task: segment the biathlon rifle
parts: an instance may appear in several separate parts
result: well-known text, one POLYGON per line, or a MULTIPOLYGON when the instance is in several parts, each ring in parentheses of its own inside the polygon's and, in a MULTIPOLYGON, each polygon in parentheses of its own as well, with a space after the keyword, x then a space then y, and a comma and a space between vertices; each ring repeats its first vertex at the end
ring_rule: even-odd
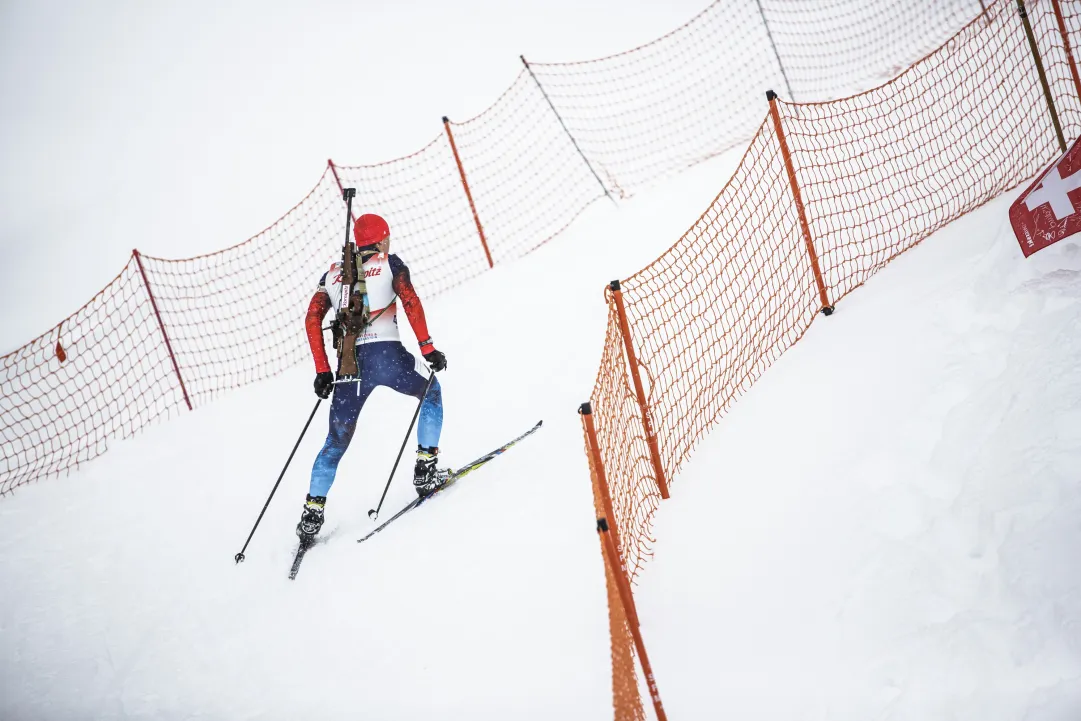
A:
POLYGON ((357 252, 351 237, 352 225, 352 216, 351 205, 356 193, 355 188, 343 188, 343 198, 347 205, 347 220, 341 272, 341 301, 336 317, 337 330, 334 334, 335 344, 339 359, 336 383, 355 380, 359 374, 356 353, 356 341, 368 322, 368 315, 365 299, 366 290, 364 282, 358 271, 357 252))

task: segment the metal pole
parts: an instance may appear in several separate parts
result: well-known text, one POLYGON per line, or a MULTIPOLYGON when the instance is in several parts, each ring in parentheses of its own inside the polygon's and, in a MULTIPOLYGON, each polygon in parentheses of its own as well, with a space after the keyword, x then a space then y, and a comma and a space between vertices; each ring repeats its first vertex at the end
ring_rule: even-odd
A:
POLYGON ((1057 112, 1046 76, 1044 67, 1034 35, 1024 0, 1016 0, 1018 11, 1023 23, 1040 81, 1061 150, 1064 154, 1067 149, 1066 142, 1057 112))
POLYGON ((625 350, 642 416, 643 425, 659 491, 663 500, 669 498, 669 491, 661 460, 654 427, 642 384, 638 367, 638 362, 632 345, 629 323, 627 318, 619 280, 614 280, 609 284, 616 306, 625 350))
POLYGON ((368 514, 370 519, 376 520, 393 478, 420 412, 423 403, 434 381, 435 375, 435 371, 430 371, 429 379, 426 385, 425 390, 420 399, 418 405, 408 429, 397 457, 379 502, 378 506, 374 509, 370 509, 368 514))
POLYGON ((267 500, 256 521, 241 551, 235 555, 234 559, 237 564, 246 559, 244 553, 273 497, 295 453, 307 431, 313 418, 323 399, 319 398, 316 403, 281 472, 278 477, 267 500))
POLYGON ((143 266, 140 255, 137 249, 133 249, 133 255, 136 261, 155 314, 177 377, 179 381, 183 396, 189 410, 193 410, 192 405, 179 369, 178 363, 173 350, 161 316, 153 293, 143 266))
POLYGON ((779 66, 788 94, 788 98, 793 101, 795 100, 787 75, 773 37, 760 0, 756 0, 760 15, 770 43, 779 66))
POLYGON ((614 203, 615 199, 612 197, 607 188, 579 146, 574 137, 570 132, 559 113, 523 55, 520 56, 521 61, 535 82, 540 91, 555 115, 560 124, 570 139, 573 145, 578 152, 597 181, 601 186, 606 196, 614 203))
POLYGON ((494 267, 493 261, 491 256, 482 225, 478 215, 472 195, 450 126, 450 122, 447 116, 443 116, 442 119, 445 129, 460 175, 462 183, 480 238, 490 268, 494 267))
POLYGON ((822 313, 827 316, 832 314, 834 310, 833 306, 829 302, 817 253, 810 232, 805 209, 786 138, 782 126, 777 105, 777 95, 770 89, 766 94, 770 107, 770 112, 779 142, 782 155, 792 191, 800 225, 818 289, 822 313))

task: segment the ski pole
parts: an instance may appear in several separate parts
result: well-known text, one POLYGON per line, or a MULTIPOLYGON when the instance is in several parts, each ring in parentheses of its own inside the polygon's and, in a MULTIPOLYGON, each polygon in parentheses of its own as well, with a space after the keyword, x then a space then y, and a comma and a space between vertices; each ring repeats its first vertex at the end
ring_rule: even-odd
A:
POLYGON ((374 521, 378 518, 378 514, 384 501, 390 485, 412 432, 413 428, 416 423, 422 405, 434 381, 435 375, 435 371, 430 371, 430 375, 423 394, 419 402, 402 444, 401 448, 395 462, 381 497, 377 508, 369 510, 369 518, 374 521))
POLYGON ((245 560, 244 552, 249 544, 283 477, 312 420, 322 401, 320 397, 315 405, 279 476, 242 549, 234 558, 237 564, 245 560))

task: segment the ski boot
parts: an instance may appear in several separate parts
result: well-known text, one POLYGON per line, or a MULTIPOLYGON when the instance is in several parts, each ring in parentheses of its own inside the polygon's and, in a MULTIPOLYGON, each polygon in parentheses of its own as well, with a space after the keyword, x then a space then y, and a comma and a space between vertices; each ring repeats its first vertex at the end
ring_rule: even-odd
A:
POLYGON ((301 539, 310 541, 320 530, 324 521, 324 507, 326 500, 326 496, 319 496, 313 497, 308 493, 300 521, 297 526, 296 533, 301 539))
POLYGON ((414 475, 414 487, 419 496, 424 497, 434 492, 446 483, 449 477, 449 470, 441 469, 436 468, 438 448, 434 447, 430 448, 418 447, 414 475))

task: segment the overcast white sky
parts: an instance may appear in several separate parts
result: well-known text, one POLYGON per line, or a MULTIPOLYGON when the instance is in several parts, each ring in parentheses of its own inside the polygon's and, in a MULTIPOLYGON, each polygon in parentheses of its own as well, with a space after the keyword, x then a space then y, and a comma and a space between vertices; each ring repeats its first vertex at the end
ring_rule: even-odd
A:
POLYGON ((368 2, 251 0, 163 2, 0 0, 0 308, 0 355, 44 332, 84 303, 119 271, 134 248, 161 257, 182 257, 230 246, 256 233, 290 208, 315 184, 329 156, 341 163, 374 163, 414 152, 442 131, 441 115, 462 121, 488 107, 520 71, 519 53, 535 61, 582 60, 628 49, 677 27, 709 4, 707 0, 554 0, 513 2, 490 0, 368 2))

